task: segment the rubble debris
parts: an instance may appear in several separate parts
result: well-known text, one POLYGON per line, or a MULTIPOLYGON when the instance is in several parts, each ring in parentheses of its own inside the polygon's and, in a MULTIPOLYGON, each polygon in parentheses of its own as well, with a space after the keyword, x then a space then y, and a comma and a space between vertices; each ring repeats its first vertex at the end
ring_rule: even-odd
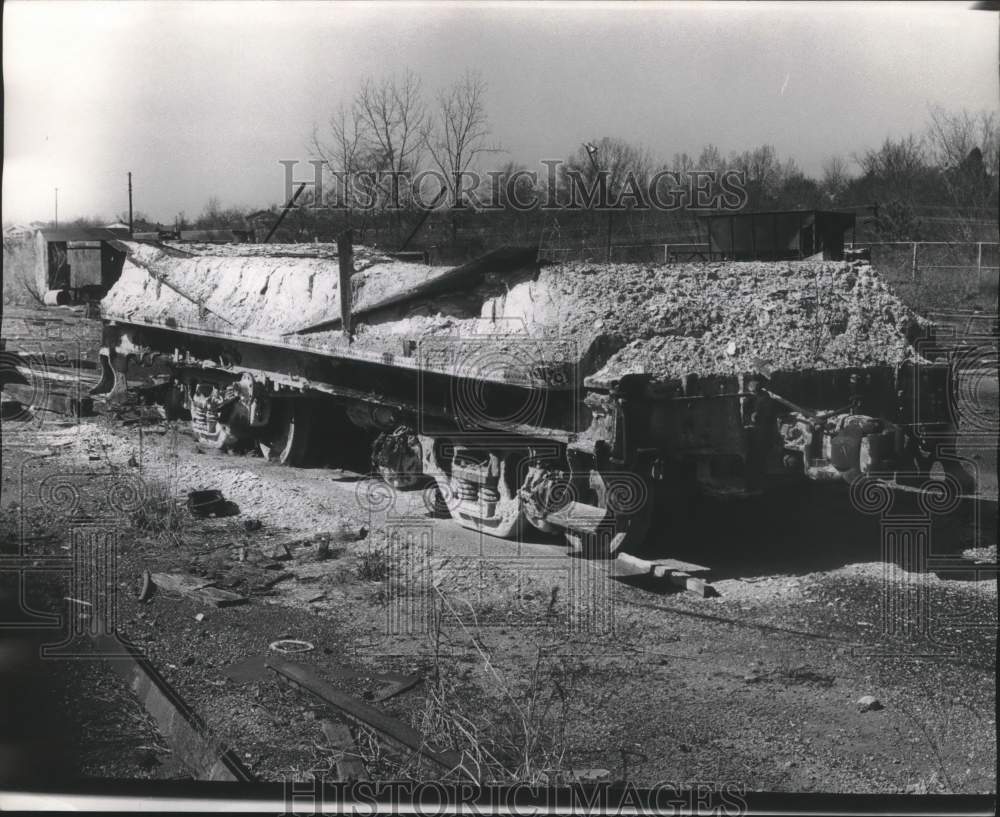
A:
POLYGON ((869 695, 865 695, 858 699, 857 704, 859 712, 877 711, 884 708, 881 702, 873 696, 869 695))
POLYGON ((271 559, 284 561, 291 560, 293 557, 288 545, 284 543, 278 543, 264 552, 264 554, 267 558, 271 559))
POLYGON ((407 724, 389 716, 380 710, 338 690, 315 675, 302 665, 269 655, 266 661, 267 666, 288 681, 314 695, 337 709, 348 722, 374 729, 389 743, 405 751, 417 753, 450 772, 460 771, 473 781, 478 782, 477 776, 466 766, 462 755, 453 751, 436 752, 428 747, 419 732, 407 724))
POLYGON ((230 516, 238 514, 239 510, 235 503, 226 500, 220 490, 198 490, 189 492, 187 502, 188 509, 195 517, 213 517, 230 516))
POLYGON ((245 531, 250 532, 260 530, 263 526, 262 522, 259 518, 254 517, 243 520, 243 527, 245 531))
POLYGON ((201 623, 205 618, 205 617, 204 613, 198 612, 200 613, 196 614, 194 618, 196 622, 201 623))
POLYGON ((399 347, 399 342, 471 337, 488 338, 497 356, 524 357, 524 337, 572 339, 579 373, 595 388, 606 388, 627 373, 645 373, 658 380, 678 379, 688 374, 725 375, 756 371, 755 360, 763 360, 774 372, 893 365, 918 357, 910 342, 930 325, 894 296, 870 264, 855 261, 721 262, 658 265, 575 263, 536 267, 532 262, 507 272, 504 288, 473 275, 460 292, 434 292, 442 281, 461 270, 399 262, 359 246, 356 257, 371 260, 351 280, 356 327, 350 344, 335 327, 302 335, 293 333, 305 326, 323 326, 340 313, 337 270, 323 258, 254 257, 255 247, 244 246, 231 250, 243 257, 200 256, 172 259, 157 248, 128 243, 129 257, 120 279, 102 303, 108 318, 132 323, 162 325, 170 318, 177 327, 230 335, 234 329, 167 288, 139 267, 150 265, 205 304, 231 317, 239 334, 330 353, 362 354, 399 347), (369 312, 373 306, 399 302, 406 294, 420 293, 421 312, 405 311, 405 305, 369 312))
POLYGON ((210 579, 201 578, 185 574, 152 573, 151 577, 154 585, 161 589, 178 593, 194 600, 220 608, 240 604, 247 603, 249 598, 233 592, 214 587, 215 582, 210 579))
POLYGON ((873 268, 866 264, 826 261, 781 262, 733 262, 646 267, 631 265, 590 267, 569 265, 576 274, 562 275, 567 297, 605 314, 605 321, 613 321, 622 345, 591 378, 594 384, 606 384, 630 372, 644 372, 659 380, 678 379, 687 374, 722 375, 756 371, 761 359, 774 371, 845 368, 896 364, 918 357, 909 342, 929 325, 892 294, 873 268))
POLYGON ((319 724, 329 747, 337 753, 335 762, 339 781, 369 780, 368 775, 354 740, 347 725, 326 719, 319 724))
POLYGON ((95 645, 116 673, 122 677, 155 721, 161 734, 175 756, 200 780, 239 782, 253 782, 253 777, 234 753, 216 740, 202 721, 135 646, 115 635, 103 634, 94 637, 95 645))
POLYGON ((674 559, 645 560, 628 553, 618 553, 617 563, 635 572, 631 575, 646 575, 669 582, 704 598, 715 594, 714 590, 704 578, 692 574, 711 572, 710 568, 674 559))
POLYGON ((283 638, 275 641, 269 644, 269 649, 280 653, 291 654, 309 652, 314 650, 315 646, 311 642, 295 639, 287 639, 283 638))

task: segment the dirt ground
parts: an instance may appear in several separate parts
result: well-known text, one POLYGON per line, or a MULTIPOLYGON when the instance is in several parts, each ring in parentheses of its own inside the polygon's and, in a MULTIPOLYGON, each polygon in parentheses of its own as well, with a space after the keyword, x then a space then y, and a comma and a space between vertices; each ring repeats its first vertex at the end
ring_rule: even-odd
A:
MULTIPOLYGON (((985 474, 980 496, 930 510, 913 494, 897 493, 892 507, 876 515, 855 511, 845 491, 818 486, 737 506, 709 500, 672 505, 653 543, 660 553, 710 566, 715 596, 703 598, 632 575, 619 564, 569 558, 561 541, 541 536, 516 544, 481 537, 431 513, 425 491, 397 493, 347 470, 282 468, 251 455, 227 455, 201 449, 183 428, 134 407, 77 421, 42 411, 3 422, 2 555, 22 553, 42 565, 71 556, 82 528, 111 532, 118 548, 110 609, 120 631, 138 646, 221 741, 261 780, 301 780, 332 771, 336 755, 319 728, 332 709, 276 680, 259 662, 277 638, 308 640, 315 649, 293 656, 340 689, 370 701, 398 677, 419 672, 422 684, 374 705, 418 729, 433 747, 467 752, 487 780, 561 781, 574 769, 602 769, 638 784, 707 782, 768 791, 983 793, 996 791, 995 667, 997 626, 995 440, 969 436, 963 449, 985 474), (160 589, 145 603, 137 599, 143 572, 188 572, 250 597, 246 604, 218 609, 160 589), (884 560, 894 531, 929 535, 929 559, 921 571, 907 572, 884 560), (188 491, 218 488, 231 504, 229 517, 196 518, 184 507, 188 491), (862 696, 874 696, 881 706, 860 712, 862 696)), ((64 779, 101 777, 166 779, 190 777, 133 695, 83 641, 77 660, 41 662, 26 688, 25 709, 45 709, 30 729, 48 736, 64 779)), ((61 625, 36 632, 25 644, 59 640, 65 627, 87 627, 96 611, 71 600, 80 589, 65 571, 33 574, 25 592, 28 606, 60 615, 61 625)), ((384 746, 371 732, 353 730, 372 778, 433 777, 440 773, 384 746)), ((25 603, 9 570, 0 583, 0 601, 25 603)), ((89 383, 95 373, 83 367, 76 373, 89 383)))

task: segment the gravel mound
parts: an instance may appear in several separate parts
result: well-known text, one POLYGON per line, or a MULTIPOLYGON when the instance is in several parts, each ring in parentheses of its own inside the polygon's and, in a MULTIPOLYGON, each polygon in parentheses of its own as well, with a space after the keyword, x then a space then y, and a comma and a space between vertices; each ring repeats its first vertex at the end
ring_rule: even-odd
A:
MULTIPOLYGON (((105 318, 280 340, 285 333, 340 315, 339 274, 335 256, 290 254, 286 244, 284 252, 271 252, 270 245, 204 245, 204 252, 186 256, 173 255, 156 246, 124 241, 129 253, 121 277, 102 302, 102 314, 105 318)), ((440 275, 446 269, 395 260, 366 248, 356 248, 352 301, 358 308, 440 275)), ((324 245, 300 245, 309 248, 324 245)))
POLYGON ((588 305, 596 326, 620 347, 588 381, 604 385, 628 373, 647 373, 658 379, 677 379, 687 374, 720 375, 757 370, 760 361, 777 371, 896 365, 917 355, 910 342, 929 325, 895 296, 869 265, 832 262, 726 263, 657 267, 563 267, 559 283, 565 297, 588 305))
MULTIPOLYGON (((490 277, 473 290, 416 299, 357 321, 350 354, 399 353, 401 337, 417 342, 443 338, 496 345, 494 356, 515 365, 526 356, 524 340, 559 338, 570 343, 530 349, 531 366, 542 364, 549 348, 565 364, 575 362, 589 387, 605 388, 627 373, 643 373, 662 381, 688 375, 732 375, 768 367, 776 372, 895 365, 917 357, 911 342, 929 325, 892 293, 869 264, 801 260, 782 263, 728 262, 658 266, 587 264, 562 264, 490 277)), ((198 254, 181 257, 154 246, 131 243, 123 276, 101 304, 106 318, 269 340, 338 354, 349 347, 338 329, 293 336, 287 333, 340 315, 337 266, 330 245, 300 245, 275 250, 269 245, 204 246, 198 254)), ((361 246, 356 251, 352 304, 361 309, 441 276, 449 269, 394 260, 361 246)))

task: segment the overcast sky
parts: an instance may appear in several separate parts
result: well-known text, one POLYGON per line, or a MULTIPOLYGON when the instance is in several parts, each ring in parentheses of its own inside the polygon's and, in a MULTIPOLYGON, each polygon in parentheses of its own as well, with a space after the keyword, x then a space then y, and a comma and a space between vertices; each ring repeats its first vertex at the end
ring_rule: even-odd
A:
POLYGON ((513 159, 535 167, 540 159, 566 157, 584 141, 610 135, 641 143, 664 158, 714 142, 725 154, 767 142, 814 174, 829 155, 850 153, 924 127, 930 105, 978 110, 998 108, 998 22, 996 13, 967 10, 963 4, 601 4, 439 3, 15 2, 4 4, 4 221, 49 220, 53 214, 53 188, 58 186, 60 222, 84 215, 114 216, 127 209, 126 171, 134 172, 135 208, 167 223, 180 211, 195 217, 214 194, 226 205, 263 206, 283 199, 282 159, 308 160, 311 128, 356 89, 362 77, 411 69, 421 77, 428 97, 473 66, 488 82, 488 107, 495 135, 513 159))

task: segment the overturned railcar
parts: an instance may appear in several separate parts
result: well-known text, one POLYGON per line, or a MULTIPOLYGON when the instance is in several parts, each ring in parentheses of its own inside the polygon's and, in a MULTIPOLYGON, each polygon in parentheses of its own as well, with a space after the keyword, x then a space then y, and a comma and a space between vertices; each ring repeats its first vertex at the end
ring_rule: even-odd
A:
POLYGON ((366 433, 374 469, 399 490, 434 480, 438 502, 462 525, 499 537, 515 537, 528 528, 564 535, 573 548, 598 557, 642 546, 654 510, 687 486, 727 496, 747 496, 803 480, 850 482, 860 478, 921 478, 938 459, 952 473, 954 464, 938 456, 954 438, 948 366, 923 360, 914 344, 929 327, 895 298, 867 265, 841 262, 715 263, 662 266, 547 264, 535 248, 504 248, 456 268, 441 268, 400 260, 367 248, 253 246, 205 249, 200 255, 167 245, 121 242, 129 255, 121 278, 101 304, 105 327, 101 395, 121 391, 128 368, 156 358, 168 361, 171 373, 157 397, 170 417, 187 418, 200 441, 219 447, 258 445, 265 457, 290 466, 304 463, 317 435, 347 441, 366 433))

